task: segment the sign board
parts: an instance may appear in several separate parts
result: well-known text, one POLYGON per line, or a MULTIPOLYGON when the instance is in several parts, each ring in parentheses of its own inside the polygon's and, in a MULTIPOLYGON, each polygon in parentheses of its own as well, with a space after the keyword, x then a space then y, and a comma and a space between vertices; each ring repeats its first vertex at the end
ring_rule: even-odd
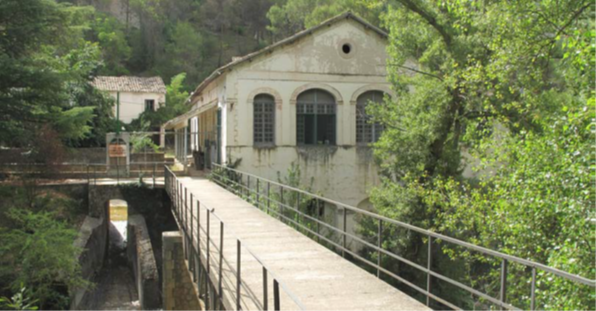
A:
POLYGON ((126 157, 127 151, 127 146, 123 144, 119 144, 115 143, 117 144, 110 144, 108 148, 108 151, 109 157, 126 157))

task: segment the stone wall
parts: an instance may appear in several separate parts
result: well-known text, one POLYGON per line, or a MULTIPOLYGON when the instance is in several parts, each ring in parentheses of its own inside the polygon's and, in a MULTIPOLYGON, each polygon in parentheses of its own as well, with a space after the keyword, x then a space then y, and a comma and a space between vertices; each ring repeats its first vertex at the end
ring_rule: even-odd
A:
POLYGON ((161 308, 161 300, 160 285, 156 261, 154 256, 152 247, 144 217, 140 215, 129 215, 127 233, 128 237, 127 246, 127 257, 133 269, 139 297, 140 304, 142 310, 155 310, 161 308))
POLYGON ((163 232, 162 238, 163 250, 163 290, 163 304, 164 310, 202 310, 197 289, 193 282, 185 261, 183 252, 182 237, 177 230, 172 232, 163 232))
MULTIPOLYGON (((81 226, 78 238, 74 241, 75 246, 85 249, 79 256, 79 262, 81 267, 82 275, 87 281, 93 281, 101 269, 103 265, 107 247, 107 221, 104 217, 103 219, 87 216, 81 226)), ((87 291, 85 288, 70 289, 71 305, 70 310, 82 310, 87 309, 93 302, 92 292, 87 291)))

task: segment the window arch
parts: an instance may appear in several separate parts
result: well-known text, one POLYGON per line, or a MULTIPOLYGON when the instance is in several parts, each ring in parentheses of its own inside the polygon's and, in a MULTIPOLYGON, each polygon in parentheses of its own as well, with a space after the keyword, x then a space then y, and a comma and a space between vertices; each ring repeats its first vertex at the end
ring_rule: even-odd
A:
POLYGON ((380 91, 369 91, 362 94, 357 98, 356 109, 356 142, 359 144, 365 144, 378 141, 378 140, 382 133, 383 127, 379 122, 371 122, 371 117, 366 112, 366 106, 370 103, 383 103, 384 93, 380 91))
POLYGON ((320 145, 318 144, 332 145, 336 145, 336 101, 332 94, 326 91, 319 89, 310 89, 298 95, 296 103, 297 117, 297 140, 298 144, 311 145, 320 145))
POLYGON ((254 97, 253 106, 253 134, 254 144, 261 145, 274 145, 275 119, 275 101, 274 97, 268 94, 259 94, 254 97))

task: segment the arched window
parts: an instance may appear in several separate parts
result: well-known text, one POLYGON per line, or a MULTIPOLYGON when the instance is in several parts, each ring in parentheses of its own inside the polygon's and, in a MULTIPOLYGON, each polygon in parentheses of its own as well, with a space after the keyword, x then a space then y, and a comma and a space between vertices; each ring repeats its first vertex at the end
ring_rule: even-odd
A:
POLYGON ((382 133, 383 127, 379 122, 371 122, 370 117, 366 112, 366 107, 370 102, 377 103, 382 103, 383 101, 384 93, 380 91, 369 91, 364 93, 357 98, 356 111, 356 139, 357 143, 362 144, 377 142, 382 133))
POLYGON ((326 145, 336 145, 336 105, 335 98, 329 93, 323 90, 317 89, 313 89, 301 93, 297 98, 297 140, 298 144, 315 145, 325 144, 326 145))
POLYGON ((254 144, 261 145, 274 145, 275 116, 275 101, 272 95, 264 94, 260 94, 255 96, 253 103, 253 132, 254 144))

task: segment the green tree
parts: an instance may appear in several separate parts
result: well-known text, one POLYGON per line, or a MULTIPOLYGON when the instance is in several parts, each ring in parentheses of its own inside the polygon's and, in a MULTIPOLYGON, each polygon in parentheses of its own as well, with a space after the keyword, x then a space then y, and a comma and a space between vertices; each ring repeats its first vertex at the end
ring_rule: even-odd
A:
POLYGON ((155 111, 148 111, 144 112, 136 119, 131 122, 130 127, 131 130, 142 131, 153 129, 154 130, 159 130, 160 126, 166 122, 188 111, 190 107, 187 103, 189 93, 183 89, 186 76, 186 73, 180 73, 173 77, 170 84, 166 88, 166 105, 161 107, 155 111))
POLYGON ((30 295, 39 301, 40 307, 53 309, 64 308, 68 306, 68 299, 60 285, 65 286, 80 287, 89 285, 81 276, 77 256, 81 252, 72 244, 78 233, 64 223, 57 220, 52 213, 43 211, 35 212, 25 210, 18 208, 14 208, 3 214, 14 223, 9 227, 0 227, 0 253, 3 263, 0 272, 4 282, 8 281, 14 291, 18 291, 23 285, 30 289, 30 295))
MULTIPOLYGON (((0 106, 0 143, 4 145, 32 146, 31 142, 36 133, 49 124, 65 142, 73 143, 87 137, 91 129, 89 125, 93 118, 98 116, 94 106, 89 105, 83 106, 79 105, 73 91, 74 86, 88 83, 100 63, 96 45, 87 43, 83 37, 84 31, 88 29, 87 17, 94 11, 90 7, 75 7, 65 4, 58 4, 52 0, 28 0, 22 1, 8 0, 0 3, 0 13, 3 23, 0 44, 0 98, 4 104, 0 106)), ((91 92, 87 87, 87 93, 91 92)))
POLYGON ((271 31, 279 38, 287 37, 306 28, 312 27, 328 19, 347 11, 351 11, 377 26, 380 24, 380 16, 382 11, 385 10, 385 6, 367 6, 366 3, 360 0, 341 0, 337 1, 325 0, 287 0, 283 1, 279 1, 270 8, 267 15, 271 25, 267 28, 271 31))
MULTIPOLYGON (((593 217, 594 177, 589 175, 589 166, 594 157, 589 148, 595 139, 589 131, 594 89, 594 45, 593 1, 540 1, 526 2, 480 1, 475 2, 398 0, 384 17, 384 26, 390 31, 388 71, 398 98, 385 104, 371 106, 370 113, 387 128, 379 142, 374 144, 374 151, 382 172, 382 184, 370 194, 373 204, 384 215, 466 240, 507 253, 540 262, 593 279, 595 275, 593 252, 594 231, 587 219, 593 217), (475 167, 477 174, 462 174, 466 167, 475 167)), ((437 262, 463 259, 462 265, 434 263, 433 268, 444 274, 459 277, 466 275, 465 282, 497 296, 498 280, 490 271, 497 263, 447 247, 435 256, 437 262)), ((594 304, 594 291, 549 275, 539 275, 539 307, 561 309, 585 308, 594 304)), ((511 274, 508 301, 520 307, 528 308, 529 271, 514 267, 511 274)), ((420 236, 387 241, 388 246, 411 258, 426 258, 426 250, 419 245, 426 243, 420 236)), ((435 287, 436 291, 465 308, 473 308, 477 302, 488 308, 486 304, 443 283, 435 287)), ((386 2, 368 1, 373 7, 386 6, 386 2)), ((411 278, 419 283, 419 276, 411 274, 411 278)))
POLYGON ((126 67, 126 62, 130 59, 132 52, 126 37, 125 30, 126 32, 125 26, 113 17, 101 15, 95 18, 92 26, 93 35, 92 40, 97 42, 102 53, 102 58, 104 62, 104 67, 100 74, 109 75, 125 75, 129 74, 129 70, 126 67))

